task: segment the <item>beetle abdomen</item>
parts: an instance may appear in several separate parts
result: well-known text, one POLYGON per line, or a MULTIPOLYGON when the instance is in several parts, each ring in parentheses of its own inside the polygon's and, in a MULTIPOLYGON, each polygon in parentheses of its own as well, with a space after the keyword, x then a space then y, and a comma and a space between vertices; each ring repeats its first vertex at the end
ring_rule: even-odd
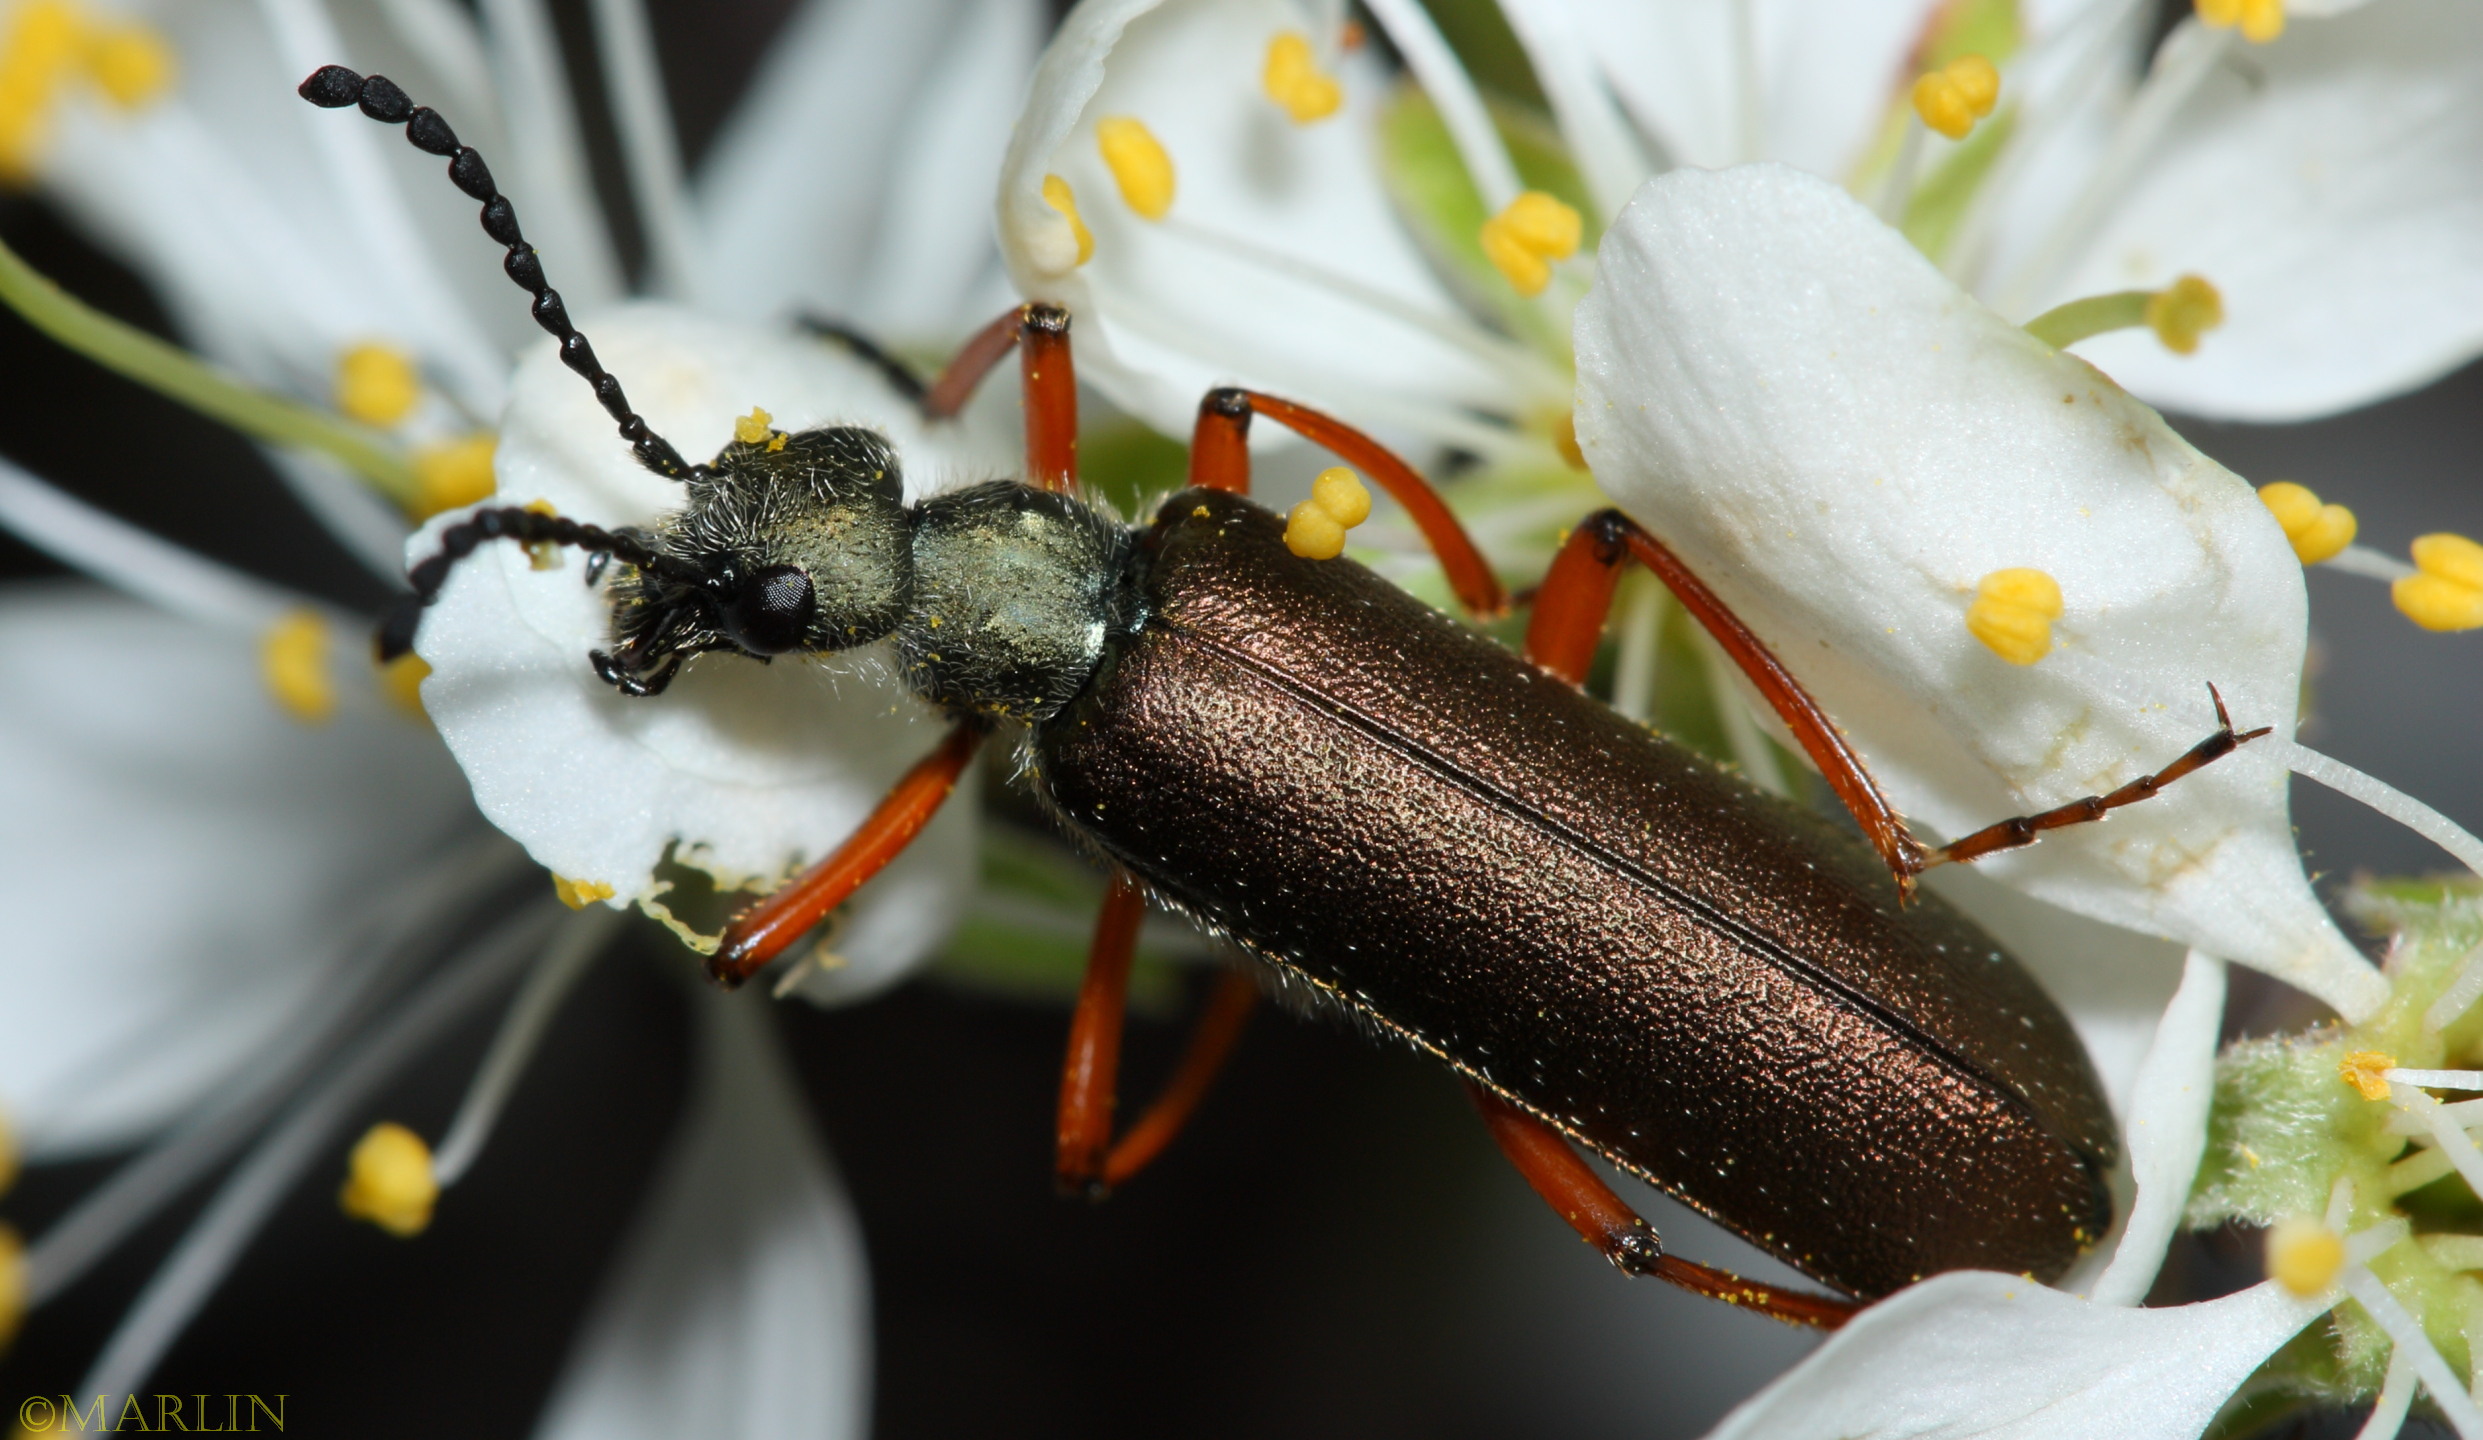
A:
POLYGON ((1060 814, 1171 900, 1830 1285, 1873 1297, 1940 1270, 1969 1267, 2057 1276, 2108 1224, 2112 1130, 2089 1064, 2059 1010, 1990 939, 1936 899, 1900 911, 1889 874, 1860 842, 1657 738, 1349 562, 1298 560, 1283 547, 1277 518, 1228 494, 1185 492, 1147 535, 1146 625, 1118 644, 1084 695, 1034 735, 1036 775, 1060 814))

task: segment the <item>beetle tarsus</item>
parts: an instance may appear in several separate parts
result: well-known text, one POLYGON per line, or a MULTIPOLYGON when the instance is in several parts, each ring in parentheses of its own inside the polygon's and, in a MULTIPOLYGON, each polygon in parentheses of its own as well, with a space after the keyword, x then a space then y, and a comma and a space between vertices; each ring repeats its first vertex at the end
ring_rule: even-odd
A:
POLYGON ((1665 1254, 1660 1237, 1651 1224, 1637 1218, 1631 1226, 1607 1236, 1600 1247, 1606 1258, 1619 1270, 1634 1277, 1657 1277, 1665 1254))

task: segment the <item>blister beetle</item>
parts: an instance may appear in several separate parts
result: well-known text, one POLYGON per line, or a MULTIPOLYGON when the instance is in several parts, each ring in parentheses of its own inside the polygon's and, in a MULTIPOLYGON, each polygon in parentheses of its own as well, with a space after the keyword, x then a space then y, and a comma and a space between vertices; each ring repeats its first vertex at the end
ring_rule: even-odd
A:
POLYGON ((1572 531, 1538 593, 1522 657, 1425 606, 1349 560, 1305 558, 1247 495, 1251 419, 1276 419, 1360 467, 1408 508, 1469 609, 1505 609, 1497 579, 1421 476, 1351 426, 1267 394, 1217 389, 1201 403, 1186 488, 1143 527, 1124 527, 1074 497, 1076 404, 1066 313, 1033 303, 987 326, 921 398, 927 415, 949 416, 1014 347, 1025 386, 1028 475, 903 503, 898 458, 875 433, 840 427, 737 443, 693 465, 644 422, 575 328, 479 156, 389 81, 328 66, 300 87, 305 99, 396 124, 448 165, 571 368, 588 381, 644 465, 684 484, 685 507, 650 531, 608 530, 514 508, 485 508, 444 529, 382 647, 403 650, 454 562, 491 538, 574 546, 612 557, 613 648, 590 656, 597 673, 629 695, 656 696, 688 658, 711 650, 764 659, 891 641, 905 682, 956 724, 837 852, 736 919, 709 968, 739 984, 819 923, 920 831, 996 724, 1020 728, 1022 772, 1063 828, 1115 868, 1072 1028, 1059 1115, 1059 1175, 1070 1188, 1099 1193, 1143 1166, 1182 1123, 1263 979, 1445 1061, 1465 1079, 1501 1148, 1565 1219, 1618 1266, 1804 1324, 1839 1324, 1852 1303, 1751 1282, 1674 1256, 1569 1146, 1580 1142, 1844 1294, 1868 1301, 1942 1269, 1977 1267, 2055 1278, 2110 1226, 2114 1132, 2095 1075, 2062 1013, 1986 934, 1913 883, 1927 866, 1976 858, 2137 801, 2255 736, 2221 728, 2168 767, 2117 790, 1923 850, 1798 681, 1658 540, 1612 510, 1572 531), (1581 689, 1621 567, 1633 558, 1653 569, 1758 685, 1861 825, 1863 841, 1627 721, 1581 689), (1194 918, 1251 962, 1221 988, 1167 1097, 1115 1145, 1112 1109, 1121 1006, 1138 919, 1149 899, 1194 918))

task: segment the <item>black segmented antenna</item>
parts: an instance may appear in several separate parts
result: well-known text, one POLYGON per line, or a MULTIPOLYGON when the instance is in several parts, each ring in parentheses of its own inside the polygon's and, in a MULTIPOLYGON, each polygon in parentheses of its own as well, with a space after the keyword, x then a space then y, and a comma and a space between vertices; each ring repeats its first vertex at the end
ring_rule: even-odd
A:
POLYGON ((611 556, 640 569, 686 585, 707 587, 711 579, 695 567, 655 551, 642 533, 630 530, 612 531, 566 518, 519 507, 498 507, 479 510, 439 533, 440 549, 411 568, 407 577, 412 590, 381 623, 375 642, 379 659, 386 663, 410 651, 424 609, 435 601, 452 567, 486 541, 504 539, 526 544, 553 543, 611 556))
POLYGON ((365 115, 384 124, 404 124, 408 141, 427 153, 448 158, 448 176, 457 187, 482 203, 480 223, 487 236, 506 247, 505 269, 511 280, 533 296, 532 315, 540 326, 558 340, 563 363, 588 381, 643 466, 670 479, 687 480, 707 467, 687 464, 672 446, 631 409, 619 380, 601 367, 586 337, 575 329, 557 292, 550 287, 536 251, 524 241, 513 204, 497 191, 488 168, 476 150, 460 144, 448 123, 430 107, 416 106, 400 87, 381 75, 364 77, 340 65, 321 67, 297 88, 301 98, 323 108, 338 109, 357 105, 365 115))

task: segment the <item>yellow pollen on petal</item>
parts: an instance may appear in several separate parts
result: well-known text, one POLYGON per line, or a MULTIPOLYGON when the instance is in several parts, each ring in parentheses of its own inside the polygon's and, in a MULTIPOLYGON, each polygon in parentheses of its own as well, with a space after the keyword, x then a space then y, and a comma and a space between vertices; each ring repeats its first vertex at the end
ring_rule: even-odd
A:
POLYGON ((6 1224, 0 1224, 0 1353, 7 1350, 21 1325, 27 1308, 29 1291, 23 1243, 17 1231, 6 1224))
POLYGON ((401 1238, 412 1238, 428 1226, 439 1192, 430 1148, 420 1137, 396 1122, 381 1122, 370 1127, 349 1156, 347 1179, 338 1198, 346 1215, 369 1222, 401 1238))
POLYGON ((2220 326, 2225 316, 2219 291, 2209 282, 2198 275, 2184 275, 2149 299, 2145 308, 2145 321, 2167 348, 2183 356, 2196 352, 2201 334, 2220 326))
POLYGON ((734 421, 734 437, 737 442, 747 445, 756 445, 769 438, 772 432, 772 416, 765 409, 755 406, 748 415, 739 417, 734 421))
POLYGON ((2343 1238, 2318 1220, 2304 1215, 2281 1219, 2266 1233, 2266 1273, 2295 1296, 2307 1298, 2322 1294, 2334 1285, 2344 1266, 2346 1254, 2343 1238))
POLYGON ((496 489, 494 466, 496 435, 485 430, 454 440, 421 446, 414 451, 411 460, 417 491, 408 512, 418 521, 489 498, 496 489))
POLYGON ((2341 505, 2323 504, 2317 495, 2306 487, 2293 482, 2281 481, 2260 487, 2258 496, 2280 524, 2300 561, 2307 566, 2333 558, 2351 544, 2359 530, 2355 514, 2341 505))
POLYGON ((2401 612, 2423 628, 2438 631, 2458 631, 2483 628, 2483 546, 2459 534, 2437 533, 2418 537, 2409 549, 2417 574, 2394 581, 2391 596, 2401 612))
POLYGON ((1296 125, 1309 125, 1334 114, 1343 104, 1342 86, 1318 68, 1310 37, 1298 31, 1283 31, 1270 40, 1262 73, 1262 84, 1267 97, 1285 111, 1296 125))
POLYGON ((1046 174, 1041 189, 1043 200, 1063 216, 1071 227, 1076 243, 1075 265, 1083 265, 1091 259, 1094 248, 1093 236, 1079 213, 1072 188, 1064 178, 1056 174, 1046 174))
POLYGON ((392 427, 413 411, 421 396, 421 379, 412 361, 400 351, 379 343, 364 343, 345 352, 338 361, 334 390, 338 409, 351 418, 380 428, 392 427))
POLYGON ((609 899, 616 893, 614 887, 606 882, 577 880, 554 874, 555 894, 563 904, 573 910, 581 910, 587 905, 609 899))
POLYGON ((2009 568, 1987 574, 1978 584, 1977 597, 1967 611, 1966 624, 1971 634, 2004 660, 2016 665, 2031 665, 2048 653, 2051 645, 2051 623, 2064 613, 2064 599, 2056 581, 2044 571, 2028 568, 2009 568))
POLYGON ((420 685, 432 672, 432 668, 419 656, 410 652, 379 665, 379 682, 382 692, 391 702, 412 715, 427 717, 420 698, 420 685))
POLYGON ((261 641, 262 680, 281 709, 300 722, 317 726, 333 716, 337 696, 328 664, 329 638, 327 622, 318 612, 305 608, 291 611, 268 628, 261 641))
POLYGON ((134 111, 152 103, 172 86, 178 71, 171 45, 157 32, 143 25, 123 24, 94 32, 86 46, 86 63, 89 74, 106 96, 121 108, 134 111))
POLYGON ((1314 481, 1311 498, 1293 508, 1283 538, 1289 550, 1299 557, 1317 560, 1332 559, 1342 553, 1346 532, 1364 521, 1371 511, 1371 496, 1353 470, 1338 465, 1324 470, 1314 481))
POLYGON ((1549 284, 1551 264, 1577 253, 1584 232, 1578 211, 1546 192, 1531 190, 1522 193, 1482 225, 1478 239, 1484 254, 1522 296, 1538 296, 1549 284))
POLYGON ((2383 1052, 2361 1051, 2349 1054, 2339 1063, 2339 1074, 2342 1081, 2356 1090, 2367 1100, 2377 1101, 2388 1099, 2390 1092, 2390 1083, 2385 1077, 2385 1072, 2396 1067, 2396 1058, 2383 1052))
POLYGON ((1144 123, 1133 117, 1116 116, 1099 119, 1094 132, 1099 153, 1114 177, 1123 200, 1134 211, 1147 220, 1161 220, 1174 202, 1176 184, 1173 160, 1144 123))

